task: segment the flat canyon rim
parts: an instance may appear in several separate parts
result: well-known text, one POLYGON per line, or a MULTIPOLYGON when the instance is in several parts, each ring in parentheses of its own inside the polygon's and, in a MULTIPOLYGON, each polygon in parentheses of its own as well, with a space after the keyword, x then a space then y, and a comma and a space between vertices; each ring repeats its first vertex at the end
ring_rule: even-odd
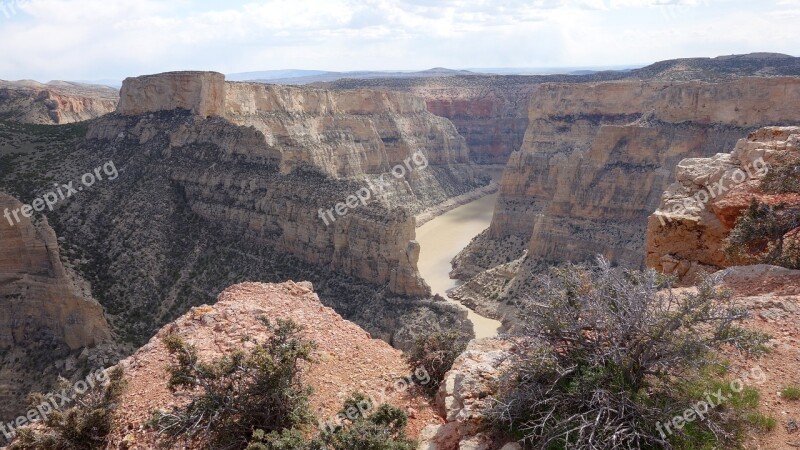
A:
MULTIPOLYGON (((468 310, 468 318, 473 323, 476 338, 495 337, 502 322, 482 316, 447 296, 447 291, 458 286, 458 281, 450 278, 451 260, 468 245, 473 238, 489 227, 499 193, 494 193, 453 209, 425 223, 416 230, 416 239, 420 246, 420 254, 418 269, 423 279, 430 285, 432 294, 439 294, 450 302, 468 310)), ((501 175, 500 171, 491 171, 492 177, 497 182, 501 175)))

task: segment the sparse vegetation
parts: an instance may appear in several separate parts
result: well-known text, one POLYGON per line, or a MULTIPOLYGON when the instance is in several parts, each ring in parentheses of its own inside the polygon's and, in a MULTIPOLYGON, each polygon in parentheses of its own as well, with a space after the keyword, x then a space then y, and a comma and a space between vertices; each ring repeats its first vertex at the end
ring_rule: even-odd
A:
MULTIPOLYGON (((311 430, 315 419, 309 407, 310 388, 302 384, 301 369, 310 362, 315 344, 300 337, 301 327, 291 321, 278 320, 275 326, 264 320, 272 335, 266 343, 258 344, 248 353, 238 352, 206 364, 199 360, 196 348, 174 335, 167 337, 165 342, 175 361, 170 370, 169 388, 174 391, 184 391, 190 393, 190 401, 187 405, 169 412, 156 411, 150 424, 170 445, 180 438, 197 437, 216 449, 279 450, 412 450, 416 444, 405 436, 407 417, 403 411, 389 405, 372 406, 365 412, 331 429, 316 433, 311 430)), ((342 407, 342 415, 350 419, 351 409, 367 398, 362 394, 354 394, 342 407)))
POLYGON ((301 383, 300 372, 303 364, 311 361, 311 354, 315 344, 300 337, 301 327, 293 322, 279 320, 275 326, 264 320, 272 334, 266 343, 259 344, 249 353, 239 351, 209 363, 199 361, 196 347, 186 344, 179 336, 171 335, 164 340, 176 363, 170 367, 169 388, 173 391, 186 391, 191 399, 187 405, 168 412, 157 411, 151 424, 164 435, 169 437, 205 435, 215 448, 245 448, 254 432, 261 430, 268 435, 294 429, 313 422, 313 416, 307 403, 312 390, 301 383))
MULTIPOLYGON (((75 405, 63 410, 55 410, 37 426, 19 430, 17 438, 9 447, 10 450, 92 450, 104 447, 112 427, 113 414, 117 407, 118 400, 125 387, 123 369, 117 368, 110 371, 107 385, 101 388, 96 388, 75 399, 75 405)), ((30 403, 32 407, 47 402, 44 394, 31 394, 30 403)), ((69 383, 65 381, 65 388, 70 388, 69 383)))
POLYGON ((773 206, 760 203, 754 199, 747 210, 737 219, 736 224, 728 238, 725 251, 730 260, 737 264, 768 264, 777 265, 793 269, 800 269, 800 207, 783 205, 773 206))
POLYGON ((748 390, 712 411, 705 419, 669 435, 660 433, 656 425, 679 415, 703 398, 703 389, 724 384, 724 367, 715 356, 715 351, 725 345, 753 352, 766 340, 766 336, 741 330, 736 323, 749 316, 745 309, 736 308, 727 292, 718 288, 713 277, 700 284, 696 293, 676 293, 669 289, 671 280, 652 271, 642 272, 613 268, 601 257, 595 267, 571 266, 551 269, 550 275, 539 278, 540 287, 521 307, 519 332, 511 338, 518 349, 516 366, 508 375, 489 415, 497 426, 533 448, 554 449, 648 449, 663 448, 686 449, 709 448, 710 441, 733 449, 737 446, 748 414, 752 413, 754 399, 748 390))
POLYGON ((466 348, 468 337, 456 331, 443 331, 419 338, 412 349, 405 357, 408 364, 412 371, 423 367, 430 376, 430 382, 422 387, 431 397, 436 393, 446 374, 451 368, 455 360, 466 348))
POLYGON ((800 385, 790 386, 786 387, 781 390, 781 397, 787 400, 793 401, 800 400, 800 385))

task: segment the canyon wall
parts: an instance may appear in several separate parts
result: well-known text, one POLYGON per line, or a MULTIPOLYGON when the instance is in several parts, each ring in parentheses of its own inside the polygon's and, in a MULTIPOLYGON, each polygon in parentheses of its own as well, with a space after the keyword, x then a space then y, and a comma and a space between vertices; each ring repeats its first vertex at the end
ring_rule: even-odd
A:
MULTIPOLYGON (((70 363, 66 362, 73 353, 85 352, 84 358, 88 358, 88 347, 94 347, 110 339, 111 333, 102 308, 92 296, 85 282, 74 272, 66 269, 62 263, 56 236, 46 219, 35 222, 18 214, 18 223, 12 214, 10 221, 0 216, 0 327, 0 414, 19 414, 23 412, 20 406, 31 389, 48 389, 58 376, 71 377, 76 369, 76 359, 73 355, 70 363)), ((22 207, 21 202, 0 191, 0 212, 12 212, 22 207)))
POLYGON ((470 159, 477 164, 505 164, 510 154, 520 148, 528 125, 528 106, 531 93, 536 85, 542 81, 537 77, 497 77, 475 76, 464 77, 429 78, 412 80, 342 80, 324 85, 339 89, 365 88, 407 92, 424 99, 427 108, 431 113, 445 118, 452 122, 468 144, 470 159))
POLYGON ((662 194, 671 181, 673 168, 685 158, 710 156, 733 147, 740 138, 763 126, 800 123, 800 114, 794 106, 800 99, 800 78, 777 77, 773 78, 742 78, 716 83, 704 82, 622 81, 582 84, 543 84, 537 87, 530 104, 530 124, 521 150, 511 156, 500 184, 500 193, 490 229, 475 239, 454 261, 453 276, 466 280, 477 277, 457 294, 495 318, 502 319, 504 308, 498 298, 513 298, 529 291, 534 275, 547 265, 588 260, 599 253, 624 266, 644 268, 648 217, 660 204, 662 194), (502 286, 479 273, 496 268, 504 274, 502 286), (524 257, 521 263, 512 262, 524 257))
POLYGON ((61 124, 79 122, 102 116, 115 111, 119 97, 117 90, 109 87, 66 82, 52 82, 44 84, 33 81, 24 81, 10 82, 0 80, 0 120, 10 120, 16 122, 34 124, 61 124))
POLYGON ((124 80, 120 93, 120 99, 117 112, 121 114, 136 115, 180 108, 190 111, 194 114, 203 117, 224 115, 225 102, 225 80, 223 74, 211 72, 170 72, 168 73, 128 78, 124 80))
POLYGON ((669 186, 663 194, 660 206, 648 221, 646 248, 646 264, 660 272, 675 275, 682 281, 694 283, 699 275, 710 273, 732 265, 724 251, 725 241, 739 216, 748 208, 752 199, 757 199, 760 203, 774 205, 782 203, 795 204, 800 203, 798 194, 767 194, 761 188, 761 181, 771 168, 775 168, 795 158, 800 150, 800 127, 770 127, 756 131, 738 142, 732 152, 717 154, 709 158, 692 158, 681 161, 675 170, 675 182, 669 186))
POLYGON ((614 82, 597 84, 541 85, 536 91, 530 105, 530 124, 521 151, 511 156, 500 186, 500 195, 489 234, 493 240, 514 236, 529 239, 528 258, 548 262, 577 261, 600 253, 629 266, 642 266, 644 261, 644 239, 647 216, 657 207, 673 167, 683 158, 710 155, 733 146, 740 137, 763 125, 800 123, 800 115, 792 105, 800 99, 800 78, 745 78, 721 83, 614 82))

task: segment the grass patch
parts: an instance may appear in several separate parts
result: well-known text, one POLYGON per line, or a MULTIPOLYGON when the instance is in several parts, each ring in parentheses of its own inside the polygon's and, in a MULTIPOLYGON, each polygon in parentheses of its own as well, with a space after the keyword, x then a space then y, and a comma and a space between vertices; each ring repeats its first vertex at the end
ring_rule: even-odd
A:
POLYGON ((755 428, 760 431, 765 432, 769 432, 775 429, 777 422, 775 418, 759 413, 751 413, 746 416, 747 422, 751 424, 755 428))
POLYGON ((792 386, 789 386, 782 389, 781 393, 781 397, 793 401, 800 400, 800 386, 796 385, 792 386))

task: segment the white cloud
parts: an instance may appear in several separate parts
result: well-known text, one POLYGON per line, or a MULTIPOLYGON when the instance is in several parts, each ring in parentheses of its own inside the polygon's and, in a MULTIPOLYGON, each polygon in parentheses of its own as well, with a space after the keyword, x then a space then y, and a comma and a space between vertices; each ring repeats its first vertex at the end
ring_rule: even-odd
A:
POLYGON ((335 70, 376 69, 421 69, 431 67, 606 65, 648 62, 666 58, 759 50, 787 52, 799 47, 800 37, 795 34, 798 0, 751 1, 745 0, 283 0, 213 2, 182 0, 17 0, 21 12, 7 20, 0 15, 0 78, 75 79, 107 78, 178 69, 207 69, 227 72, 287 68, 311 68, 335 70))

